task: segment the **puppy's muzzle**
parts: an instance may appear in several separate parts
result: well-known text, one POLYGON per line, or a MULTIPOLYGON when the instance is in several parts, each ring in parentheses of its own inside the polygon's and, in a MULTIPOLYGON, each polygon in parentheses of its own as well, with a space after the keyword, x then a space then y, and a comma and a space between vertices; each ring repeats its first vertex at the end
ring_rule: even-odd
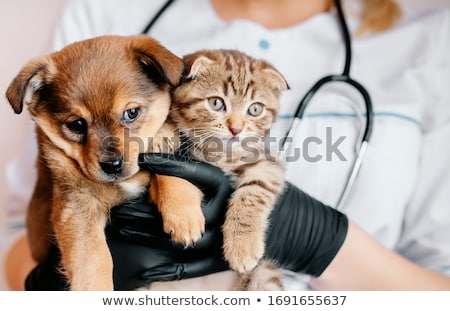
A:
POLYGON ((100 166, 103 171, 104 172, 109 175, 117 175, 121 173, 122 171, 124 162, 122 157, 113 157, 111 158, 105 159, 104 161, 100 162, 100 166))

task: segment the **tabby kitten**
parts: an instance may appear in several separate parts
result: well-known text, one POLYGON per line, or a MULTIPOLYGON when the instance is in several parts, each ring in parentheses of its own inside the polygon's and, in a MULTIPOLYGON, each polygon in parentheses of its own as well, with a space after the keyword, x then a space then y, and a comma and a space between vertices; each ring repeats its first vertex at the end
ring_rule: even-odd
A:
POLYGON ((278 71, 265 61, 255 59, 235 50, 206 50, 185 56, 186 73, 181 84, 173 91, 172 106, 170 117, 184 138, 190 156, 195 159, 209 162, 219 167, 232 176, 235 188, 229 202, 223 227, 224 244, 223 248, 224 256, 231 268, 242 275, 240 285, 235 289, 244 290, 282 290, 280 271, 269 261, 260 261, 263 256, 265 247, 265 232, 268 225, 268 217, 284 185, 284 170, 281 164, 269 155, 265 147, 264 138, 275 120, 279 107, 279 98, 281 91, 289 89, 285 79, 278 71))

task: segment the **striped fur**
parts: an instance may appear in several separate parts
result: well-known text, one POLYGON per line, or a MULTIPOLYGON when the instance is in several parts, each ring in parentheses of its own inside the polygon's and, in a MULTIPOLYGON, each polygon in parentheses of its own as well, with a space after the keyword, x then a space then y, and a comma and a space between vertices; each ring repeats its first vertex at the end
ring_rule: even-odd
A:
POLYGON ((269 215, 284 185, 284 171, 282 165, 267 152, 264 139, 275 120, 279 107, 279 97, 282 91, 289 88, 282 75, 267 62, 255 59, 235 50, 207 50, 188 55, 184 59, 187 68, 182 83, 173 92, 170 117, 182 135, 186 137, 185 149, 191 157, 209 162, 220 167, 234 178, 235 190, 230 199, 223 228, 224 242, 223 250, 225 259, 229 262, 231 268, 242 275, 241 281, 237 288, 251 290, 267 290, 282 289, 279 271, 274 264, 263 261, 265 233, 269 215))

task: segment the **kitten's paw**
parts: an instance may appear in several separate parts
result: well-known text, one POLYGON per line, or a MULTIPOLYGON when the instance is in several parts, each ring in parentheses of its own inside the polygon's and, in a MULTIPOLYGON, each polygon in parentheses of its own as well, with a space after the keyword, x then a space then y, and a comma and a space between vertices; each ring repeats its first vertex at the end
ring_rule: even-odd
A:
POLYGON ((149 147, 148 151, 152 152, 167 153, 173 153, 177 150, 179 146, 179 142, 178 138, 174 134, 174 130, 169 124, 164 124, 153 138, 149 147))
POLYGON ((166 233, 170 234, 173 241, 185 245, 186 247, 191 245, 201 238, 205 230, 205 219, 203 215, 200 207, 193 208, 189 208, 184 205, 183 209, 173 209, 174 212, 163 215, 163 229, 166 233))
POLYGON ((150 148, 148 149, 152 152, 163 153, 172 153, 175 151, 176 147, 174 141, 169 138, 154 138, 154 139, 150 148))
POLYGON ((255 268, 259 261, 263 257, 264 251, 264 244, 263 239, 259 238, 260 235, 256 234, 249 235, 247 234, 228 234, 224 233, 224 257, 228 262, 231 269, 240 273, 245 273, 250 271, 255 268))

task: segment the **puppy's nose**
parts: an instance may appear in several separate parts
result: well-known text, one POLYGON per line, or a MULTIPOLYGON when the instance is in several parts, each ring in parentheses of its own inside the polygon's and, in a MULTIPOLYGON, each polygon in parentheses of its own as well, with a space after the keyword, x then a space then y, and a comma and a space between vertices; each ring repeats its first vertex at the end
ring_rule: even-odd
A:
POLYGON ((123 161, 122 157, 113 157, 115 158, 111 158, 105 161, 100 162, 100 166, 105 173, 110 174, 118 174, 122 169, 123 165, 123 161))

